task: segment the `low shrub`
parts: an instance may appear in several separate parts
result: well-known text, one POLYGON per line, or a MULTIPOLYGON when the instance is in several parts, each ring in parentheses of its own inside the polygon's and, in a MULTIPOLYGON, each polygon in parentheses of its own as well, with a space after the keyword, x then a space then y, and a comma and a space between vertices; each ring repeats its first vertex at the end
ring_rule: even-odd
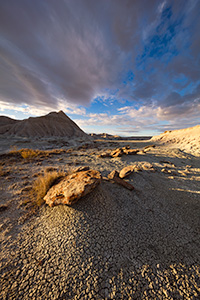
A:
POLYGON ((65 151, 67 150, 61 149, 45 150, 41 150, 35 149, 37 150, 27 148, 21 149, 17 149, 17 147, 16 146, 12 146, 10 149, 9 154, 11 156, 20 156, 25 159, 30 160, 28 159, 43 158, 48 158, 54 155, 60 155, 67 152, 65 151))
POLYGON ((27 148, 22 149, 18 149, 14 146, 13 148, 12 146, 9 152, 10 155, 15 156, 21 156, 23 158, 28 160, 31 159, 39 158, 49 156, 49 151, 36 150, 27 148))
POLYGON ((20 151, 22 158, 26 159, 30 159, 35 158, 39 156, 40 156, 40 152, 39 150, 27 149, 21 149, 20 151))

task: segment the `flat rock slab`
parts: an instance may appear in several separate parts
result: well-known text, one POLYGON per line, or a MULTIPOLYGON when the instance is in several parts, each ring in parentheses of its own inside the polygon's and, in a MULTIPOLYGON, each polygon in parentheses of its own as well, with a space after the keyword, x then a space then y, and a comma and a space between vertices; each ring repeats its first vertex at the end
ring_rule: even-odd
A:
POLYGON ((51 187, 49 191, 47 193, 44 198, 45 202, 51 207, 61 204, 73 205, 76 202, 82 197, 86 195, 92 191, 101 181, 101 173, 95 170, 87 170, 85 171, 80 171, 72 174, 65 177, 57 184, 51 187))

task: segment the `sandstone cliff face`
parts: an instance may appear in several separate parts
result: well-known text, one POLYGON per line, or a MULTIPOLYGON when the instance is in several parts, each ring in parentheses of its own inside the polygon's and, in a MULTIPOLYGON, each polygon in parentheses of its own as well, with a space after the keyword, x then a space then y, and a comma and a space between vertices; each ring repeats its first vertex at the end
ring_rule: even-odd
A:
POLYGON ((4 116, 0 117, 0 134, 5 135, 11 136, 28 137, 41 137, 39 138, 46 137, 70 137, 68 138, 77 137, 82 137, 86 138, 89 136, 81 130, 76 123, 71 120, 64 112, 61 111, 57 112, 52 112, 47 115, 39 117, 31 117, 27 119, 21 120, 16 120, 5 117, 4 116))

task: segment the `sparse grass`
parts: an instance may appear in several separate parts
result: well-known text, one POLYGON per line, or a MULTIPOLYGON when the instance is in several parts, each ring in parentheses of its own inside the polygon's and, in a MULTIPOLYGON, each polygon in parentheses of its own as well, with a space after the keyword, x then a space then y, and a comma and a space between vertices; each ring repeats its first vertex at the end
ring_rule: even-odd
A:
POLYGON ((54 171, 52 172, 44 172, 44 175, 40 175, 34 182, 32 186, 32 188, 30 192, 30 197, 32 201, 35 206, 41 206, 44 202, 44 200, 43 199, 49 189, 63 177, 66 175, 64 171, 54 171))
POLYGON ((27 148, 21 149, 17 149, 16 147, 12 147, 10 150, 9 154, 13 156, 18 156, 24 159, 29 160, 36 159, 40 158, 49 157, 49 151, 36 150, 27 148))
POLYGON ((20 156, 24 159, 29 160, 40 158, 48 158, 53 155, 60 155, 67 152, 65 151, 67 150, 61 149, 45 150, 41 150, 35 149, 37 150, 27 148, 21 149, 17 149, 17 147, 15 146, 13 146, 10 148, 9 155, 14 156, 20 156))
POLYGON ((30 159, 35 158, 41 155, 41 151, 37 150, 29 149, 24 149, 20 150, 20 151, 22 158, 26 159, 30 159))

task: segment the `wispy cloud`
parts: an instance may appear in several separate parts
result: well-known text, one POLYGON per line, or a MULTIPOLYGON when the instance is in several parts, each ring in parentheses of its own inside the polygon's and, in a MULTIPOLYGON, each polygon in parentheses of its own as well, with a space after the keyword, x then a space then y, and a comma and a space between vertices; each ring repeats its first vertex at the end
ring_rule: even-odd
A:
MULTIPOLYGON (((121 122, 128 125, 131 121, 134 126, 146 121, 151 122, 150 114, 154 119, 153 123, 164 119, 171 123, 177 118, 193 118, 194 121, 198 120, 200 91, 198 86, 200 77, 200 38, 199 34, 200 22, 200 2, 195 0, 182 1, 156 0, 131 1, 127 0, 109 0, 96 1, 86 0, 44 1, 11 0, 1 1, 0 18, 0 89, 1 111, 7 106, 11 108, 25 113, 29 111, 35 115, 49 111, 62 109, 68 114, 82 116, 91 112, 90 107, 96 98, 103 99, 104 106, 110 107, 114 103, 124 103, 134 107, 125 116, 125 109, 102 117, 96 104, 97 119, 99 123, 114 124, 121 122)), ((94 117, 88 115, 88 123, 97 122, 94 117)))

